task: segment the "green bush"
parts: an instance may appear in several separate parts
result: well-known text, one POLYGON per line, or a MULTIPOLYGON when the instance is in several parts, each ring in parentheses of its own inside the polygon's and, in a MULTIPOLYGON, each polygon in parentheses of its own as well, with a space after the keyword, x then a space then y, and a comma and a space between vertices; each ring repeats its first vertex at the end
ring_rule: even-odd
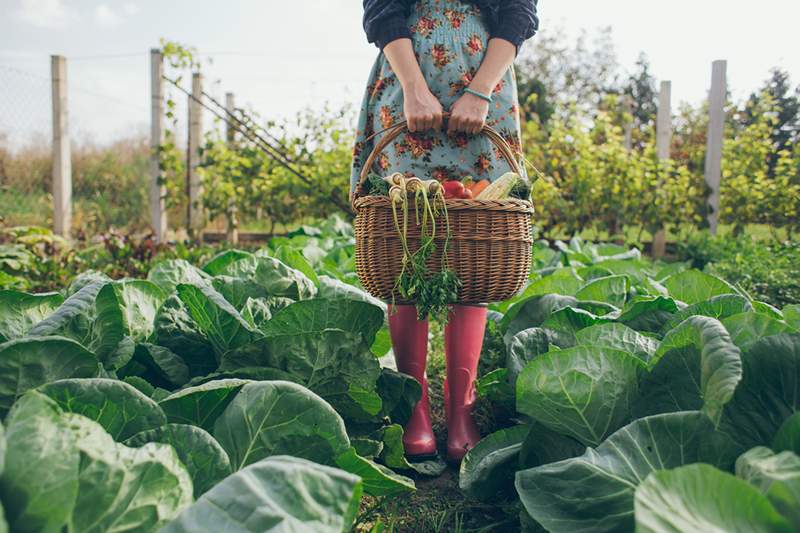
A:
POLYGON ((789 304, 800 304, 800 242, 791 240, 780 242, 771 242, 757 241, 748 235, 711 237, 708 233, 698 233, 693 235, 684 243, 680 245, 680 254, 684 260, 692 261, 692 266, 721 277, 738 286, 755 299, 767 302, 779 308, 789 304))

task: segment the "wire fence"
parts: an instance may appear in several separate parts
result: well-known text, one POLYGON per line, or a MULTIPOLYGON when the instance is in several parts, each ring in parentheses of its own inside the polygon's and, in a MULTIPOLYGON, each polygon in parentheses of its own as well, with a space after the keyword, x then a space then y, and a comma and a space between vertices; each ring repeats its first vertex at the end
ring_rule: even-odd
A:
MULTIPOLYGON (((150 53, 137 53, 88 55, 66 58, 66 95, 67 126, 70 137, 73 225, 100 232, 113 225, 145 230, 149 227, 149 147, 151 102, 150 53)), ((0 90, 4 96, 0 101, 0 224, 52 226, 53 222, 53 84, 50 57, 6 58, 0 55, 0 90)), ((220 52, 200 55, 204 72, 204 89, 200 99, 205 112, 201 136, 214 129, 222 130, 227 126, 302 180, 308 181, 297 168, 280 140, 262 124, 264 117, 250 114, 255 105, 246 97, 238 99, 236 116, 226 113, 224 104, 227 88, 216 74, 232 71, 230 62, 227 68, 214 67, 212 59, 225 61, 268 56, 257 53, 220 52)), ((188 151, 189 103, 193 96, 183 86, 190 86, 189 79, 173 80, 167 76, 164 83, 165 99, 176 102, 164 124, 177 148, 188 151)), ((301 80, 275 80, 276 76, 257 72, 250 76, 239 76, 239 82, 247 86, 255 79, 275 81, 282 91, 309 94, 311 102, 322 100, 308 93, 315 88, 301 80)), ((183 213, 170 214, 170 220, 182 219, 183 213)))

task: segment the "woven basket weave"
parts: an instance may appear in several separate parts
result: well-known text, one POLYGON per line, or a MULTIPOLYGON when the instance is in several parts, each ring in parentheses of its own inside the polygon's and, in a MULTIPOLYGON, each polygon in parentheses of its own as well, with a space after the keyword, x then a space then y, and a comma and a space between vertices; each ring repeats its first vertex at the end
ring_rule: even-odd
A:
MULTIPOLYGON (((523 286, 528 278, 531 265, 532 240, 531 227, 533 208, 530 202, 515 199, 497 200, 476 200, 450 199, 445 201, 449 217, 451 235, 447 252, 448 266, 455 271, 463 284, 456 304, 475 304, 503 301, 515 295, 523 286)), ((396 281, 401 271, 402 248, 400 237, 394 224, 390 200, 384 196, 365 196, 363 185, 375 160, 392 141, 407 130, 405 123, 400 123, 387 130, 364 164, 354 197, 355 221, 355 253, 357 274, 364 287, 373 295, 381 299, 398 303, 409 303, 393 292, 396 281)), ((512 150, 503 138, 492 128, 485 126, 482 131, 498 149, 514 171, 521 175, 521 170, 512 150)), ((436 231, 436 250, 431 256, 428 266, 431 273, 440 271, 446 231, 444 217, 438 217, 436 231)), ((420 226, 416 225, 412 205, 408 219, 407 243, 412 253, 420 246, 420 226)))

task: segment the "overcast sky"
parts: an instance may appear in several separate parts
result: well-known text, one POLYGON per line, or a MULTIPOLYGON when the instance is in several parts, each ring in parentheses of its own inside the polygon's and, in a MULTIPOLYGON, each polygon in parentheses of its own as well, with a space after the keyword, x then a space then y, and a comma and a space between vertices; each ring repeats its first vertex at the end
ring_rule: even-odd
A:
MULTIPOLYGON (((77 137, 103 141, 136 132, 146 132, 149 118, 148 52, 162 37, 190 44, 215 61, 206 70, 211 80, 221 80, 211 91, 216 94, 233 91, 239 104, 249 104, 267 118, 291 116, 304 107, 360 102, 363 86, 377 50, 366 43, 361 26, 361 2, 357 0, 121 0, 0 0, 0 127, 15 145, 38 130, 49 135, 50 108, 49 55, 62 54, 68 57, 71 128, 77 137)), ((701 102, 710 84, 711 60, 727 58, 729 81, 734 97, 742 97, 761 84, 773 65, 789 69, 795 84, 800 83, 800 59, 797 24, 800 19, 800 2, 793 0, 671 0, 539 0, 542 28, 562 28, 573 36, 583 29, 612 26, 620 63, 629 70, 642 50, 648 55, 656 78, 673 80, 673 101, 701 102)), ((536 47, 535 37, 524 46, 536 47)))

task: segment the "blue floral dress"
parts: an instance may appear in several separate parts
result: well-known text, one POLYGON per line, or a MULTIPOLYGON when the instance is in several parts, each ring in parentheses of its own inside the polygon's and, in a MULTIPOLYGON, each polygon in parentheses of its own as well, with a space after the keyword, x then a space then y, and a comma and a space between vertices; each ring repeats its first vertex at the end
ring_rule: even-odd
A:
MULTIPOLYGON (((417 58, 430 90, 439 100, 445 110, 449 110, 475 75, 481 64, 489 40, 489 32, 477 6, 457 0, 421 0, 416 3, 408 21, 417 58)), ((462 133, 449 137, 444 130, 403 134, 378 157, 372 171, 382 176, 395 172, 443 181, 471 176, 475 179, 495 180, 510 168, 487 138, 481 135, 473 136, 462 133)), ((351 177, 351 191, 355 188, 367 158, 382 134, 373 135, 404 119, 402 88, 386 57, 380 53, 373 67, 362 103, 356 134, 351 177)), ((512 66, 494 89, 486 123, 498 130, 516 152, 520 149, 520 128, 516 80, 512 66)))

